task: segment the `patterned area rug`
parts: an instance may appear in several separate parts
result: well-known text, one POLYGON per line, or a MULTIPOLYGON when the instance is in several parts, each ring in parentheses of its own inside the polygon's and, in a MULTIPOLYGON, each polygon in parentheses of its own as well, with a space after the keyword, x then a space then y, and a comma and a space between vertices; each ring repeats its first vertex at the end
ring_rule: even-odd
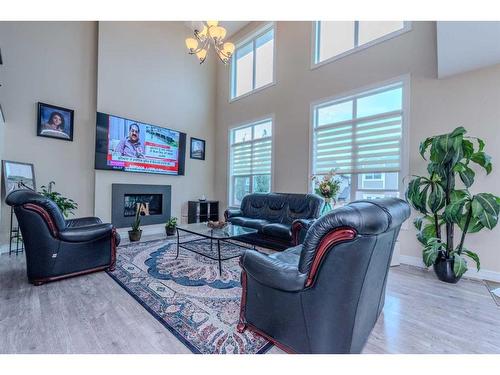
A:
MULTIPOLYGON (((241 294, 240 276, 241 270, 237 258, 222 262, 222 276, 220 276, 217 262, 181 248, 178 259, 175 259, 176 251, 176 239, 163 239, 146 242, 129 244, 118 248, 116 270, 108 274, 180 340, 194 353, 211 354, 257 354, 265 352, 273 345, 266 340, 248 331, 241 334, 237 332, 236 327, 239 315, 241 294)), ((221 242, 221 253, 226 257, 237 254, 241 249, 234 245, 221 242)), ((200 253, 210 249, 209 241, 201 241, 194 244, 200 253)))

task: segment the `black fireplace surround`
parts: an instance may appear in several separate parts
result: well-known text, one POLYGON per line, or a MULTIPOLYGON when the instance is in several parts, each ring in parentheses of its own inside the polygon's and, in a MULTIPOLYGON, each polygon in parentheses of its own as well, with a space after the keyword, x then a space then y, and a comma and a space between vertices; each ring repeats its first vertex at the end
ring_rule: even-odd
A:
POLYGON ((149 211, 149 215, 141 216, 141 225, 163 224, 171 217, 171 185, 165 185, 124 184, 112 184, 112 222, 114 226, 118 228, 129 227, 134 220, 135 212, 137 203, 141 203, 148 207, 149 211))

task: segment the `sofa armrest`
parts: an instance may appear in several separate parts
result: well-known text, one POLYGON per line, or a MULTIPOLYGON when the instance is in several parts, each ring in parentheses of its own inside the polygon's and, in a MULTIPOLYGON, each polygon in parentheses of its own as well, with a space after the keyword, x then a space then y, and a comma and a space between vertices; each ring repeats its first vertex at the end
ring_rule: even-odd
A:
POLYGON ((297 219, 292 222, 292 237, 294 244, 294 245, 298 245, 302 243, 309 228, 316 220, 317 219, 297 219))
POLYGON ((67 228, 59 233, 59 237, 62 241, 71 242, 85 242, 99 239, 107 236, 111 237, 113 234, 113 226, 109 222, 104 224, 98 224, 87 226, 77 227, 71 228, 67 228))
POLYGON ((88 226, 102 223, 101 219, 97 217, 85 217, 81 218, 71 219, 66 220, 66 227, 71 228, 84 226, 88 226))
POLYGON ((269 287, 289 292, 299 291, 304 289, 305 282, 307 275, 298 273, 298 265, 284 262, 273 258, 253 250, 246 250, 240 260, 240 264, 247 274, 260 283, 269 287))
POLYGON ((224 215, 225 220, 227 221, 229 218, 234 217, 242 216, 242 212, 241 209, 229 208, 225 210, 224 215))

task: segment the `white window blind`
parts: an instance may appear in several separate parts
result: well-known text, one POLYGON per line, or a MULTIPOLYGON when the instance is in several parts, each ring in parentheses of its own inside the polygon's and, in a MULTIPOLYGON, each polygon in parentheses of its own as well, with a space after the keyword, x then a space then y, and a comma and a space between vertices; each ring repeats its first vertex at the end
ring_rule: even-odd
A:
POLYGON ((230 137, 230 186, 229 188, 231 205, 239 205, 244 195, 253 192, 269 192, 271 188, 272 154, 272 119, 266 119, 261 121, 249 124, 231 130, 230 137))
POLYGON ((337 173, 348 174, 391 172, 399 172, 401 168, 402 156, 403 111, 402 98, 403 83, 398 83, 349 97, 315 106, 313 116, 314 131, 313 142, 313 169, 315 174, 325 174, 332 169, 336 169, 337 173))

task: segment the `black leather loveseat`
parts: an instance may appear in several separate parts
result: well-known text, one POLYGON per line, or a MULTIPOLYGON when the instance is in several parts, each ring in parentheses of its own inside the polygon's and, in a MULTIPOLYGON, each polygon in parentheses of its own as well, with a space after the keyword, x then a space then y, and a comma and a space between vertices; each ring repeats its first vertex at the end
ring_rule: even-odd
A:
POLYGON ((410 216, 410 205, 397 197, 370 201, 358 201, 334 210, 318 219, 310 227, 302 244, 268 256, 253 250, 246 250, 240 261, 242 268, 242 294, 240 320, 238 326, 239 333, 249 329, 265 337, 287 352, 308 353, 360 353, 384 306, 386 284, 391 258, 401 225, 410 216))
POLYGON ((102 270, 113 270, 115 266, 116 254, 116 248, 119 243, 119 237, 112 224, 102 223, 99 218, 91 217, 65 220, 57 205, 51 200, 33 191, 27 189, 14 191, 8 194, 6 198, 6 203, 14 207, 14 211, 18 220, 26 251, 27 274, 29 282, 37 285, 64 278, 102 270))
POLYGON ((226 209, 225 214, 225 220, 234 224, 257 229, 258 233, 247 236, 241 240, 249 243, 277 250, 282 250, 302 242, 308 227, 319 215, 323 202, 319 196, 311 194, 265 193, 255 193, 244 196, 240 209, 226 209))

